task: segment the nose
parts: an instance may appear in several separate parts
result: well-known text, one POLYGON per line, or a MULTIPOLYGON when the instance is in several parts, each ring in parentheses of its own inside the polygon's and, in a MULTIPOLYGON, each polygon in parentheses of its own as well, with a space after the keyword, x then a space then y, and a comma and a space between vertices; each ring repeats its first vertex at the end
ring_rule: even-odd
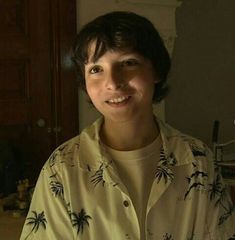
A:
POLYGON ((106 88, 109 90, 117 90, 121 88, 125 85, 125 82, 122 70, 117 66, 114 66, 110 68, 106 75, 106 88))

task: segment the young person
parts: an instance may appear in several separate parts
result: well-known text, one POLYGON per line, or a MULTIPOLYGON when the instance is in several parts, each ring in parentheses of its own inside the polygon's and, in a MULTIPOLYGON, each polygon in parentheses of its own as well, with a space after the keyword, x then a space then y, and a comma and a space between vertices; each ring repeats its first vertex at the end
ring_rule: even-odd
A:
POLYGON ((93 104, 103 116, 77 136, 65 143, 55 150, 41 171, 21 237, 21 239, 43 239, 126 240, 189 240, 227 240, 235 233, 235 219, 233 206, 218 170, 214 168, 212 154, 205 144, 174 129, 153 115, 152 103, 161 101, 167 94, 167 77, 170 67, 170 58, 159 34, 150 21, 143 17, 131 12, 112 12, 99 17, 84 26, 77 37, 74 48, 74 59, 77 65, 80 85, 84 88, 93 104))

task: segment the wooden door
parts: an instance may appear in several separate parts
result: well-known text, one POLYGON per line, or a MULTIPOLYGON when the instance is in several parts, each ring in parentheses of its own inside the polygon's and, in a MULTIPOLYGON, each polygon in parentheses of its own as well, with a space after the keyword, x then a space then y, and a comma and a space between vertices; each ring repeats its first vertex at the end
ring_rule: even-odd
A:
POLYGON ((75 77, 70 58, 70 48, 76 33, 75 0, 0 0, 0 155, 1 150, 8 153, 0 156, 0 167, 4 165, 5 171, 3 181, 8 181, 6 175, 12 180, 27 177, 34 183, 42 166, 53 149, 62 142, 71 137, 77 134, 77 91, 75 83, 75 77), (10 165, 6 163, 10 159, 11 163, 10 165))

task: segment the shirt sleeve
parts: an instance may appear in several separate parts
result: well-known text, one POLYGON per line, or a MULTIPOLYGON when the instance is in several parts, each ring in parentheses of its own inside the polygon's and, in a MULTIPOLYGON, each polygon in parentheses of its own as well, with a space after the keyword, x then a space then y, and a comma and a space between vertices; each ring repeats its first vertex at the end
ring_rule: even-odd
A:
MULTIPOLYGON (((209 202, 207 219, 208 231, 208 235, 206 240, 229 240, 233 236, 235 236, 235 211, 234 206, 231 199, 229 191, 229 186, 225 185, 224 181, 221 175, 220 169, 214 166, 213 160, 209 163, 211 171, 211 180, 208 185, 208 194, 209 202)), ((213 159, 211 156, 209 159, 213 159)))
POLYGON ((66 204, 63 197, 63 193, 64 191, 62 183, 59 177, 57 172, 52 170, 48 165, 42 169, 35 188, 30 207, 23 228, 20 239, 21 240, 38 239, 36 240, 67 239, 73 239, 73 234, 72 227, 70 219, 69 208, 66 204))

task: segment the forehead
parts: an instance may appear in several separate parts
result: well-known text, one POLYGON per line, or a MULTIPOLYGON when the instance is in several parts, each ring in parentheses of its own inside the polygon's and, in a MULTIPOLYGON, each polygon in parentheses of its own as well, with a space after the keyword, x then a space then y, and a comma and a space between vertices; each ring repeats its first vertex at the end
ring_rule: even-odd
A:
POLYGON ((95 40, 91 41, 88 45, 87 49, 87 53, 88 57, 93 56, 96 50, 97 42, 98 41, 95 40))
POLYGON ((102 43, 101 44, 97 44, 97 41, 93 41, 88 45, 87 54, 87 62, 95 62, 107 53, 109 52, 112 53, 116 53, 120 55, 133 54, 140 55, 130 47, 129 49, 128 47, 122 48, 114 47, 110 47, 102 43))

